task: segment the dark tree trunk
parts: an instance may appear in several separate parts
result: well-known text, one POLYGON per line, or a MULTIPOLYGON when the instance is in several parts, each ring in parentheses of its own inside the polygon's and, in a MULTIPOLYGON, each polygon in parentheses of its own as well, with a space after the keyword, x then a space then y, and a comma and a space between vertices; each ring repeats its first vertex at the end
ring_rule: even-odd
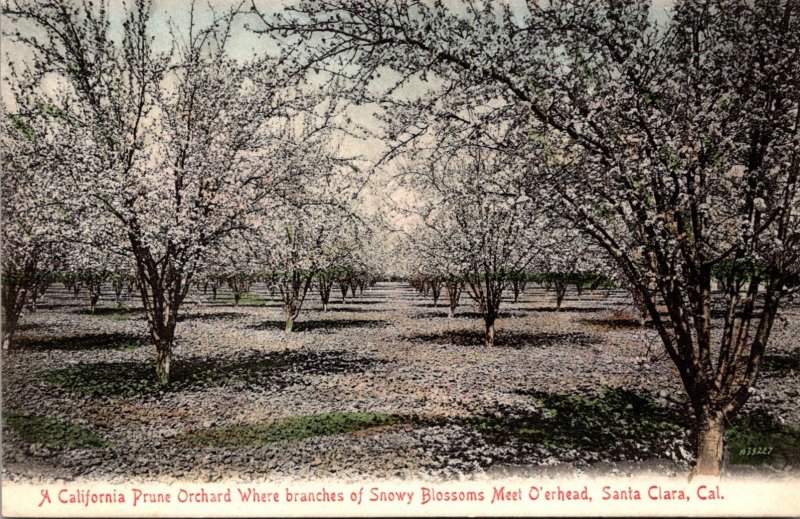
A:
POLYGON ((181 266, 177 266, 173 257, 178 254, 172 249, 166 260, 156 261, 147 247, 142 246, 136 237, 130 237, 137 269, 137 280, 141 298, 147 318, 150 335, 156 350, 156 382, 160 387, 169 384, 171 360, 179 309, 185 297, 191 282, 191 273, 186 273, 181 266))
POLYGON ((445 281, 445 289, 448 295, 449 305, 449 310, 448 317, 452 319, 458 306, 462 290, 463 290, 463 282, 449 279, 445 281))
POLYGON ((485 318, 485 326, 486 330, 485 335, 485 347, 493 347, 495 344, 495 318, 485 318))
POLYGON ((326 312, 328 309, 333 282, 331 278, 324 274, 320 274, 318 281, 318 287, 322 304, 323 312, 326 312))
POLYGON ((561 308, 564 297, 565 297, 566 289, 567 288, 565 283, 557 281, 555 282, 556 300, 556 305, 557 309, 561 308))
POLYGON ((233 293, 234 299, 234 306, 237 307, 239 306, 242 296, 249 291, 250 285, 249 281, 242 275, 235 275, 228 279, 228 285, 231 289, 233 293))
POLYGON ((11 350, 14 344, 13 339, 18 326, 19 318, 24 307, 27 297, 27 290, 23 287, 23 283, 12 275, 6 275, 3 280, 2 287, 2 350, 11 350))
POLYGON ((284 302, 285 326, 285 332, 292 332, 294 323, 300 312, 308 290, 310 288, 313 278, 313 273, 303 273, 298 271, 294 271, 290 274, 286 274, 279 286, 284 302))
POLYGON ((122 293, 124 289, 125 282, 121 279, 117 279, 113 281, 113 288, 115 295, 115 302, 118 308, 122 306, 122 293))
POLYGON ((434 276, 429 282, 434 304, 434 308, 438 306, 438 301, 440 297, 442 286, 442 280, 438 276, 434 276))
POLYGON ((43 282, 40 286, 35 288, 31 290, 29 296, 30 300, 29 305, 29 311, 34 314, 37 310, 37 306, 39 297, 44 295, 46 291, 49 286, 49 282, 43 282))
POLYGON ((90 313, 94 314, 96 310, 97 304, 101 295, 101 287, 100 283, 90 283, 89 286, 90 298, 89 303, 90 309, 90 313))
POLYGON ((480 313, 482 314, 485 326, 485 345, 488 347, 493 347, 495 343, 495 322, 498 315, 503 293, 505 286, 504 276, 500 273, 493 272, 487 268, 483 270, 478 270, 468 275, 466 283, 469 287, 469 294, 478 305, 480 313))

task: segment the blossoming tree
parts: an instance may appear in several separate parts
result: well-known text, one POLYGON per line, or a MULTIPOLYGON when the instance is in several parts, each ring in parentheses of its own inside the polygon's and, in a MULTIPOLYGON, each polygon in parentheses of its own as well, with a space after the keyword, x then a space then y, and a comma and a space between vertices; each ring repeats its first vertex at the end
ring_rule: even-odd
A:
POLYGON ((720 474, 722 460, 724 424, 736 415, 752 392, 780 303, 796 290, 800 253, 798 214, 800 67, 800 12, 795 1, 749 2, 742 0, 677 1, 663 24, 657 19, 648 0, 607 3, 584 0, 529 2, 515 9, 485 1, 459 4, 339 0, 323 3, 303 1, 272 17, 262 16, 262 32, 303 41, 295 65, 306 70, 335 70, 340 59, 351 64, 346 77, 353 83, 340 93, 357 101, 374 100, 375 79, 388 69, 399 77, 376 98, 386 106, 395 150, 430 136, 452 140, 475 134, 486 135, 486 127, 504 128, 503 139, 484 142, 515 152, 535 163, 529 186, 553 202, 551 209, 573 222, 607 252, 641 299, 679 376, 694 411, 697 460, 692 474, 720 474), (426 95, 410 100, 397 95, 400 86, 430 80, 426 95), (712 294, 713 272, 727 264, 725 292, 712 294), (723 308, 721 320, 712 318, 715 303, 723 308))

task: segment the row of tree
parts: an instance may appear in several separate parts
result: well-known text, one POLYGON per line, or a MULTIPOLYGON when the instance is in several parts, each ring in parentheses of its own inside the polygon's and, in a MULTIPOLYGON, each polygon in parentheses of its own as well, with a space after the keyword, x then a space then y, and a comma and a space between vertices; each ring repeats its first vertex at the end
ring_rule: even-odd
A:
MULTIPOLYGON (((190 5, 188 22, 170 22, 158 38, 150 0, 135 0, 126 6, 120 27, 104 2, 77 2, 13 0, 5 3, 2 12, 12 23, 11 42, 26 61, 8 63, 8 96, 4 96, 3 141, 3 345, 9 347, 21 309, 53 279, 48 273, 80 272, 78 283, 96 294, 108 278, 134 279, 155 348, 157 381, 167 384, 177 320, 191 284, 226 273, 278 272, 275 282, 286 304, 287 330, 291 328, 313 279, 329 280, 331 271, 343 266, 350 275, 344 285, 363 283, 362 271, 374 272, 372 263, 365 259, 373 232, 357 205, 365 177, 359 156, 347 156, 337 147, 341 108, 335 99, 319 95, 279 56, 256 54, 234 58, 229 48, 234 34, 239 30, 239 9, 201 11, 190 5)), ((229 275, 229 282, 241 293, 248 278, 229 275)))
MULTIPOLYGON (((297 272, 326 271, 332 266, 305 256, 303 243, 315 243, 320 251, 343 226, 318 213, 347 214, 362 185, 355 158, 341 156, 338 135, 362 130, 339 110, 346 103, 374 106, 388 154, 378 162, 407 157, 398 174, 393 210, 411 224, 401 228, 403 254, 382 258, 378 265, 403 257, 402 271, 459 276, 479 303, 489 344, 509 272, 596 272, 627 288, 649 316, 694 408, 698 455, 695 474, 720 473, 724 425, 738 413, 752 392, 779 307, 797 293, 800 268, 800 11, 796 1, 677 0, 663 22, 648 1, 557 0, 510 5, 481 0, 458 4, 396 0, 301 0, 268 13, 254 0, 249 11, 229 10, 202 24, 192 8, 188 26, 171 25, 167 45, 155 45, 148 0, 134 0, 126 11, 121 31, 114 32, 105 4, 84 0, 78 7, 53 0, 9 0, 3 11, 20 28, 13 40, 32 56, 22 67, 12 66, 9 94, 14 102, 3 121, 4 271, 10 285, 48 271, 62 241, 79 243, 130 258, 156 350, 158 379, 166 383, 177 315, 191 283, 202 269, 229 257, 236 272, 250 272, 250 261, 296 265, 297 272), (229 43, 242 17, 249 19, 247 29, 276 43, 246 59, 230 57, 229 43), (723 290, 712 294, 713 277, 721 275, 723 290)), ((309 278, 292 274, 285 278, 287 294, 306 293, 309 278)), ((18 307, 15 295, 30 289, 11 286, 3 306, 18 307)))
MULTIPOLYGON (((323 2, 301 0, 285 11, 260 16, 260 32, 295 46, 291 64, 298 70, 322 73, 331 92, 358 103, 379 102, 391 153, 431 159, 412 169, 412 175, 426 175, 431 196, 448 204, 427 211, 425 229, 442 237, 436 243, 459 250, 486 250, 486 254, 461 256, 443 272, 457 272, 474 261, 474 289, 491 307, 504 283, 491 273, 523 269, 538 256, 529 252, 548 239, 547 225, 575 230, 590 247, 601 251, 647 311, 694 409, 697 456, 694 474, 720 474, 725 425, 739 412, 753 390, 779 307, 800 290, 796 282, 800 264, 800 10, 796 1, 678 0, 662 18, 648 0, 600 2, 589 0, 560 0, 499 5, 491 1, 437 2, 342 0, 323 2), (467 204, 451 201, 448 170, 459 169, 467 204), (489 233, 452 232, 463 218, 494 229, 489 233), (729 266, 722 294, 711 294, 713 274, 726 262, 729 266), (478 151, 500 155, 478 159, 478 151), (722 308, 720 320, 712 315, 715 306, 722 308), (497 211, 491 200, 504 198, 497 211)), ((487 309, 487 335, 491 333, 492 311, 487 309)), ((422 238, 420 251, 434 240, 422 238)))

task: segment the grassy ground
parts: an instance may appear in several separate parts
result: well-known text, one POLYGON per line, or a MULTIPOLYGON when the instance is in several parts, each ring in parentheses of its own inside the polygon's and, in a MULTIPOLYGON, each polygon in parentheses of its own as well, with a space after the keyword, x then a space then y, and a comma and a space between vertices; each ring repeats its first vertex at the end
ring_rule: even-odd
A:
POLYGON ((371 428, 395 424, 401 422, 401 417, 378 413, 350 413, 334 412, 317 415, 296 416, 227 428, 206 429, 180 436, 179 440, 188 442, 196 445, 232 447, 246 445, 255 445, 276 442, 289 442, 317 436, 324 436, 349 433, 371 428))

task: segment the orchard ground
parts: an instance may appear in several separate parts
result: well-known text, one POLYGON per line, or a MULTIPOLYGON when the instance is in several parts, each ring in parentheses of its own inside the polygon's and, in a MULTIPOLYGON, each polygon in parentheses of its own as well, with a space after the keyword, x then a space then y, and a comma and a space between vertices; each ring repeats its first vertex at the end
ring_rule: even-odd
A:
MULTIPOLYGON (((619 291, 569 292, 560 311, 555 310, 555 293, 531 286, 517 303, 504 300, 495 348, 483 346, 482 321, 465 294, 455 318, 448 318, 445 300, 437 307, 403 283, 382 283, 343 304, 339 300, 323 313, 316 294, 310 294, 292 333, 285 333, 280 303, 258 285, 236 308, 229 293, 220 290, 216 299, 195 291, 183 308, 172 365, 172 383, 165 390, 156 387, 145 318, 137 299, 126 299, 121 309, 109 298, 91 315, 86 303, 53 286, 34 313, 24 313, 15 350, 3 353, 3 476, 11 481, 185 479, 201 481, 332 477, 344 480, 395 478, 451 479, 536 474, 687 472, 691 459, 688 404, 653 329, 633 321, 626 295, 619 291)), ((796 477, 800 470, 800 309, 793 307, 780 312, 757 387, 740 417, 728 426, 727 472, 796 477)))

